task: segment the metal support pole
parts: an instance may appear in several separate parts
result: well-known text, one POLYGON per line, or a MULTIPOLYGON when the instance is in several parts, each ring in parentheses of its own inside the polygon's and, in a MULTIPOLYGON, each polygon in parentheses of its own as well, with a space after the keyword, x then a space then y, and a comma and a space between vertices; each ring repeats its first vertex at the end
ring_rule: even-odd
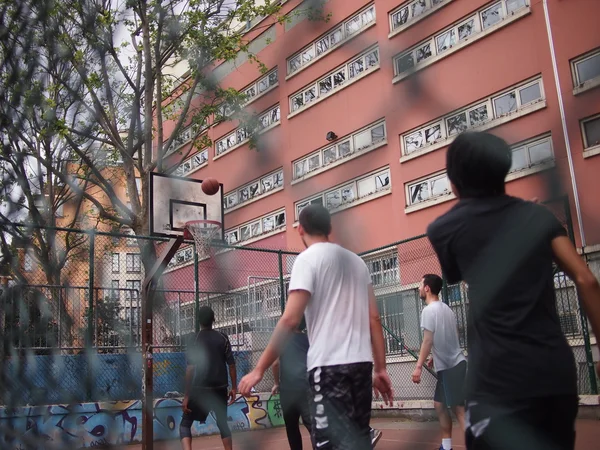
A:
POLYGON ((89 275, 88 298, 88 319, 87 340, 86 347, 90 348, 93 344, 94 330, 94 286, 95 282, 94 278, 95 268, 95 233, 93 229, 89 234, 89 275))
POLYGON ((281 309, 281 313, 283 314, 285 307, 285 287, 283 275, 283 255, 281 250, 279 250, 278 253, 279 278, 280 286, 280 295, 281 309))
POLYGON ((198 318, 200 305, 200 297, 199 274, 199 266, 198 268, 199 260, 198 255, 196 251, 194 253, 194 267, 195 289, 195 297, 194 320, 194 327, 195 333, 198 333, 200 329, 198 318))
POLYGON ((142 286, 142 355, 143 361, 142 372, 142 446, 143 450, 153 450, 154 446, 153 419, 153 311, 153 293, 156 283, 164 271, 170 261, 180 246, 183 242, 183 236, 179 236, 169 241, 162 255, 157 259, 155 264, 147 275, 142 286))

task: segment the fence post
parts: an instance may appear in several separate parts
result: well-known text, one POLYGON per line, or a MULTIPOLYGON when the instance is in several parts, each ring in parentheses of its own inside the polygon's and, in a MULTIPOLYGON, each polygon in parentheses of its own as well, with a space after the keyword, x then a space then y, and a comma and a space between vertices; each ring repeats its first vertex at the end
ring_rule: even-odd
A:
POLYGON ((93 346, 94 328, 94 288, 95 282, 94 278, 95 270, 95 239, 96 235, 94 230, 89 231, 89 276, 88 299, 88 312, 87 343, 89 347, 93 346))
POLYGON ((448 305, 449 305, 449 294, 447 281, 444 277, 443 279, 443 280, 442 293, 443 291, 442 301, 448 305))
POLYGON ((200 298, 199 275, 199 270, 198 266, 199 262, 198 253, 194 250, 194 268, 195 290, 195 296, 194 319, 194 327, 195 333, 198 333, 200 329, 199 324, 198 318, 200 305, 200 298))
POLYGON ((280 295, 281 309, 282 315, 285 308, 285 287, 283 275, 283 254, 281 250, 278 250, 278 259, 279 275, 280 291, 280 295))

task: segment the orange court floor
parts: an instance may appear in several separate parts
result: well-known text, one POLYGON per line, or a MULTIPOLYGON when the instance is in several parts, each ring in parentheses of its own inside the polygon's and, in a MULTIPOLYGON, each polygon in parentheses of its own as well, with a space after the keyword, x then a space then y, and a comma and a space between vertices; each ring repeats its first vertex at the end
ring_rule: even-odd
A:
MULTIPOLYGON (((436 422, 418 422, 388 418, 378 418, 372 420, 371 425, 384 433, 376 446, 376 450, 438 450, 441 442, 438 425, 436 422)), ((284 450, 289 449, 284 428, 276 428, 256 431, 241 432, 233 434, 234 450, 284 450)), ((583 419, 577 421, 577 437, 576 450, 593 450, 599 448, 600 436, 600 420, 587 420, 583 419)), ((222 450, 222 445, 219 436, 208 436, 193 438, 193 450, 222 450)), ((156 442, 153 450, 176 450, 181 449, 181 445, 178 441, 156 442)), ((453 450, 465 449, 464 437, 455 425, 453 436, 453 450)), ((310 442, 307 431, 302 427, 305 450, 311 450, 310 442)), ((124 446, 122 450, 143 450, 141 445, 124 446)))

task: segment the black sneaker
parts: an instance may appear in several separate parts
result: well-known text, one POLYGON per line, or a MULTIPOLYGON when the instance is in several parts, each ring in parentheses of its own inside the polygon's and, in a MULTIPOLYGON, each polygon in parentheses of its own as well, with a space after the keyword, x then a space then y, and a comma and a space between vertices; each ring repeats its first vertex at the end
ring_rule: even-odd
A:
POLYGON ((374 448, 382 436, 382 432, 379 430, 378 430, 371 428, 370 431, 372 447, 374 448))

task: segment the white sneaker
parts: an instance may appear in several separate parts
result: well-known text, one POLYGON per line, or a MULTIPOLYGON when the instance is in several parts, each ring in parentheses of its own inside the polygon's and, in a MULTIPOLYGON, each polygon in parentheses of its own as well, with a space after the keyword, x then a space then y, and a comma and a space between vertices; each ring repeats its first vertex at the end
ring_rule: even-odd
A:
POLYGON ((371 428, 370 432, 371 438, 372 447, 374 448, 382 436, 382 432, 379 430, 378 430, 371 428))

